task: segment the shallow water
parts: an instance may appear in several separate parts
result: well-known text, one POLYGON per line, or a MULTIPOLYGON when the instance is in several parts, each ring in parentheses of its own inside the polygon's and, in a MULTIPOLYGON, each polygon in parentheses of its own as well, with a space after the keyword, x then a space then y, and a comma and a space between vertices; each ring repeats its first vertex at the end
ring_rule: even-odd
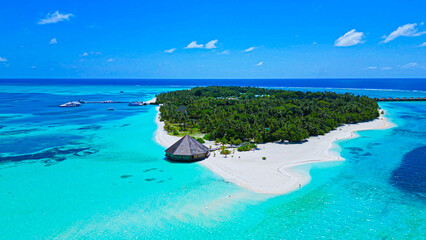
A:
MULTIPOLYGON (((90 104, 77 108, 57 108, 59 104, 75 99, 96 100, 149 100, 157 93, 179 89, 175 87, 136 86, 34 85, 21 86, 3 85, 0 91, 0 226, 0 239, 168 239, 172 238, 193 239, 317 239, 423 239, 425 230, 425 163, 424 152, 426 132, 426 106, 425 102, 383 103, 379 105, 388 111, 388 117, 399 126, 393 129, 360 132, 360 138, 338 142, 334 150, 341 152, 346 161, 299 166, 298 171, 311 171, 312 181, 307 186, 291 194, 275 197, 253 193, 229 183, 197 164, 173 164, 164 160, 164 149, 153 141, 155 110, 153 106, 129 107, 125 104, 90 104), (116 110, 107 111, 111 106, 116 110)), ((357 94, 381 97, 426 96, 424 92, 404 91, 351 90, 357 94)), ((325 89, 299 89, 311 91, 325 89)))

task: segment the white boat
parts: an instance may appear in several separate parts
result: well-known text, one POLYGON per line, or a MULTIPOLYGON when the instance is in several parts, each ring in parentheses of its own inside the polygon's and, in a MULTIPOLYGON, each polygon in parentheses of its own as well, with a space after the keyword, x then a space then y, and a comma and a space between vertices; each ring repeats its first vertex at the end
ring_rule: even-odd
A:
POLYGON ((81 105, 81 103, 79 102, 71 101, 73 102, 68 102, 64 104, 60 105, 60 107, 80 107, 81 105))
POLYGON ((130 106, 142 106, 147 104, 143 102, 135 101, 137 102, 131 102, 127 105, 130 106))

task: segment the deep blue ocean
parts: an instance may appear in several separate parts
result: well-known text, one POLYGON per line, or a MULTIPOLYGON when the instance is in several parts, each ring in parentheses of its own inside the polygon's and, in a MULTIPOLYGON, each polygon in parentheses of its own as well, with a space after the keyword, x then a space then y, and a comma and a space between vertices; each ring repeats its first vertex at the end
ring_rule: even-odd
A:
POLYGON ((333 79, 0 79, 0 83, 7 84, 36 84, 75 85, 134 85, 157 86, 181 86, 185 87, 217 85, 232 86, 247 86, 270 87, 291 87, 314 88, 335 88, 368 89, 409 90, 417 90, 426 91, 426 78, 412 79, 391 78, 389 79, 340 79, 337 78, 333 79))
POLYGON ((164 149, 154 141, 156 111, 154 106, 130 107, 125 104, 89 104, 76 108, 59 108, 58 104, 81 99, 95 101, 109 100, 124 101, 147 101, 159 93, 198 86, 217 85, 258 86, 304 91, 331 91, 376 97, 426 97, 426 79, 337 79, 209 80, 65 79, 3 79, 0 83, 0 239, 266 239, 426 239, 426 102, 384 102, 379 104, 386 112, 386 117, 397 126, 390 129, 359 132, 359 138, 337 141, 334 150, 340 153, 347 161, 305 165, 298 167, 304 171, 309 171, 312 178, 311 182, 300 190, 280 197, 254 193, 229 183, 198 164, 174 164, 164 160, 164 149))

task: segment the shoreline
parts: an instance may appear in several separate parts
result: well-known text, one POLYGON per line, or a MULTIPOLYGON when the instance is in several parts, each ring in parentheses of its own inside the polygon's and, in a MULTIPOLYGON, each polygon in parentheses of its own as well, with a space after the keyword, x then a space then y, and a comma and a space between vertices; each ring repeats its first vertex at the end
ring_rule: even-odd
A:
POLYGON ((144 102, 148 104, 155 103, 156 102, 157 98, 158 97, 154 97, 154 98, 146 102, 144 102))
MULTIPOLYGON (((257 144, 259 150, 244 152, 238 152, 236 149, 234 154, 230 154, 226 157, 220 154, 218 150, 211 153, 210 157, 198 163, 228 181, 257 193, 276 195, 280 195, 289 193, 298 189, 309 183, 311 179, 309 171, 303 172, 293 170, 292 168, 298 166, 305 164, 346 160, 337 152, 332 150, 336 141, 358 137, 358 131, 389 129, 397 125, 388 121, 384 114, 372 121, 353 124, 344 125, 322 136, 310 137, 307 142, 298 144, 274 143, 257 144), (266 156, 266 160, 261 159, 266 156)), ((154 138, 157 143, 163 147, 167 148, 180 139, 180 137, 169 135, 164 129, 164 122, 160 121, 159 107, 156 107, 157 113, 155 119, 157 126, 154 138)), ((212 141, 206 141, 205 146, 215 146, 212 141)))

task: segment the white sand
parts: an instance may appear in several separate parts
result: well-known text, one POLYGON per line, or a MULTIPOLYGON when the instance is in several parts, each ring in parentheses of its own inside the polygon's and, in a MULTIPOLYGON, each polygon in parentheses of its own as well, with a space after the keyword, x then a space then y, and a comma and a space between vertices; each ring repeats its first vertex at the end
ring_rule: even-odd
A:
POLYGON ((151 103, 155 103, 157 99, 155 96, 154 98, 146 102, 146 103, 151 104, 151 103))
MULTIPOLYGON (((290 144, 274 143, 258 144, 259 150, 247 152, 239 152, 235 149, 235 154, 230 154, 226 158, 217 151, 211 153, 210 157, 200 162, 199 163, 224 178, 225 180, 258 193, 273 194, 285 194, 298 189, 310 182, 310 178, 309 172, 293 171, 292 167, 304 164, 331 161, 344 161, 338 152, 331 151, 334 141, 343 139, 354 138, 358 136, 355 132, 359 131, 379 129, 387 129, 396 126, 389 122, 385 117, 381 116, 380 118, 373 121, 355 124, 344 125, 323 136, 309 138, 307 142, 300 144, 290 144), (261 159, 266 156, 266 160, 261 159)), ((159 112, 155 121, 158 126, 155 136, 155 141, 164 147, 167 148, 181 138, 169 135, 163 128, 164 123, 159 121, 159 112)), ((204 145, 213 145, 213 142, 209 142, 204 145)))

